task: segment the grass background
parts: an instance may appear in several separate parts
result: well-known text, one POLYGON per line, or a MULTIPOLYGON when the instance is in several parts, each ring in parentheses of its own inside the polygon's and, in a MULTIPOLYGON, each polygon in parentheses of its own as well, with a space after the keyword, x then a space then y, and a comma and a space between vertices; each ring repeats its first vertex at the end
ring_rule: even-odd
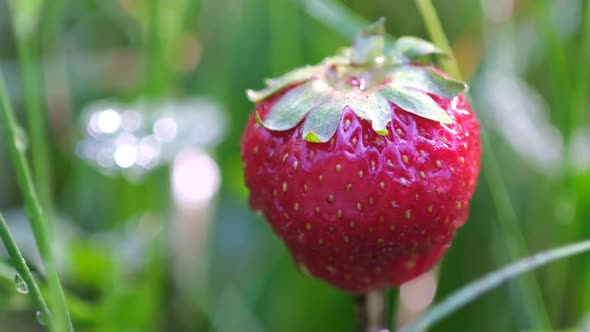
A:
MULTIPOLYGON (((386 16, 388 32, 393 36, 412 35, 429 39, 416 4, 410 1, 312 0, 32 0, 0 1, 0 63, 19 121, 28 133, 28 148, 42 204, 50 211, 57 265, 77 331, 353 331, 353 302, 351 297, 299 273, 282 245, 262 219, 248 209, 239 156, 239 137, 253 106, 245 99, 245 89, 262 87, 262 78, 276 76, 294 67, 315 63, 349 42, 363 24, 386 16), (140 110, 146 118, 159 111, 156 99, 169 98, 176 110, 182 101, 195 96, 215 101, 227 122, 222 140, 202 147, 194 142, 178 140, 173 146, 197 148, 213 158, 220 169, 222 182, 214 197, 189 207, 180 203, 169 180, 176 173, 169 162, 137 179, 115 168, 107 172, 78 154, 79 142, 85 138, 84 116, 92 103, 106 99, 133 106, 140 99, 148 102, 140 110)), ((588 104, 590 73, 590 1, 510 0, 457 0, 434 2, 462 72, 470 84, 473 103, 485 133, 482 173, 472 204, 470 220, 459 232, 441 267, 437 298, 441 298, 473 279, 529 253, 590 237, 590 130, 588 104)), ((514 331, 573 328, 590 330, 590 257, 581 256, 554 264, 487 294, 434 327, 432 331, 514 331)), ((22 209, 23 205, 2 137, 0 141, 0 208, 33 271, 41 267, 22 209)), ((14 291, 14 270, 7 258, 0 266, 0 331, 35 331, 44 329, 35 320, 35 310, 27 297, 14 291)), ((40 276, 41 289, 47 284, 40 276)))

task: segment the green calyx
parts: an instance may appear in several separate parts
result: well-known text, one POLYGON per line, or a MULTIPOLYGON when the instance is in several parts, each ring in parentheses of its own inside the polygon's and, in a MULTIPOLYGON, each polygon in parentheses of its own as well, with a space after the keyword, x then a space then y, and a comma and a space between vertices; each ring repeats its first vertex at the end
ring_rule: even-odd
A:
POLYGON ((442 124, 450 124, 454 120, 430 97, 430 93, 449 100, 467 89, 465 83, 447 77, 428 65, 434 56, 445 56, 442 52, 431 43, 414 37, 400 37, 386 50, 384 19, 380 19, 358 35, 351 48, 343 49, 335 56, 327 58, 319 64, 293 70, 278 78, 265 80, 267 87, 258 91, 248 90, 247 95, 250 101, 259 102, 290 86, 296 86, 291 89, 274 104, 263 120, 258 113, 256 118, 266 129, 279 131, 292 129, 304 119, 303 130, 303 137, 306 141, 322 143, 331 139, 337 130, 343 110, 347 106, 359 117, 371 122, 372 127, 377 133, 384 135, 388 134, 386 127, 392 119, 390 103, 394 104, 405 111, 442 124))

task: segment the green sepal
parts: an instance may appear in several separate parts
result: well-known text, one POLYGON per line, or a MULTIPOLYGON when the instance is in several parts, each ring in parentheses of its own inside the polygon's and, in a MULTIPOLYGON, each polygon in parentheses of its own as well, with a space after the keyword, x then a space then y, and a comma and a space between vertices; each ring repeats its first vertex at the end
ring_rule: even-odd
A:
POLYGON ((257 115, 259 120, 266 129, 278 131, 291 129, 297 125, 306 116, 309 111, 317 106, 322 104, 330 98, 330 92, 331 88, 326 84, 317 80, 312 80, 294 88, 285 94, 270 110, 264 120, 257 115))
POLYGON ((259 91, 255 91, 250 89, 246 91, 248 99, 252 102, 257 102, 263 100, 279 91, 280 90, 290 85, 303 82, 313 78, 314 76, 318 74, 320 68, 317 66, 306 66, 306 67, 295 69, 277 78, 269 79, 264 79, 267 87, 259 91))
POLYGON ((405 111, 412 113, 421 117, 445 124, 453 123, 453 119, 429 96, 422 92, 397 86, 393 84, 389 84, 389 85, 381 89, 379 94, 405 111))
POLYGON ((337 98, 331 98, 322 104, 317 106, 310 111, 305 121, 303 128, 303 137, 305 141, 320 143, 326 142, 333 137, 339 125, 342 114, 345 104, 337 98))
POLYGON ((433 56, 445 55, 442 51, 429 42, 415 37, 402 37, 397 40, 385 55, 385 37, 384 20, 382 19, 359 34, 352 48, 345 48, 318 64, 294 70, 278 78, 265 80, 267 87, 259 91, 247 90, 248 99, 253 102, 261 101, 284 89, 289 89, 272 107, 263 119, 257 111, 256 118, 259 124, 270 130, 279 131, 291 129, 303 122, 302 129, 303 139, 308 142, 323 143, 329 141, 338 130, 344 108, 348 106, 357 116, 370 122, 373 130, 381 135, 388 135, 387 125, 392 121, 391 103, 405 111, 427 119, 445 124, 453 123, 454 119, 432 99, 428 94, 450 99, 465 91, 468 87, 465 83, 450 78, 430 66, 420 66, 415 64, 432 60, 433 56), (371 82, 367 86, 359 87, 350 84, 352 78, 371 82))
POLYGON ((441 74, 431 67, 411 66, 398 66, 390 73, 394 79, 390 84, 401 87, 416 89, 425 92, 439 96, 446 99, 450 99, 467 90, 468 86, 463 82, 446 77, 441 74))
POLYGON ((385 18, 381 18, 366 29, 360 32, 356 38, 351 49, 350 58, 350 65, 361 65, 374 62, 377 57, 383 56, 385 48, 385 18))
POLYGON ((426 56, 437 55, 445 55, 445 53, 433 44, 425 40, 416 37, 404 36, 397 39, 392 47, 389 51, 389 57, 393 63, 406 63, 415 61, 426 56))
POLYGON ((387 135, 388 132, 386 128, 387 124, 392 120, 391 109, 387 99, 381 94, 371 92, 365 93, 353 94, 347 98, 347 104, 356 115, 371 122, 372 127, 379 135, 387 135))

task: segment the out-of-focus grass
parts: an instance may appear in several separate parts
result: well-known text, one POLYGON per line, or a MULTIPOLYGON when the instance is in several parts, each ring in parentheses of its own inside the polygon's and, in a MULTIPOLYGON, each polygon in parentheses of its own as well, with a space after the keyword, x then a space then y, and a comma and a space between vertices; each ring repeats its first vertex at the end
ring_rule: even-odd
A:
MULTIPOLYGON (((372 21, 384 15, 391 36, 412 35, 429 39, 417 9, 411 1, 206 0, 158 1, 99 0, 85 1, 45 1, 36 36, 38 55, 31 66, 41 78, 43 109, 47 111, 50 160, 54 186, 51 191, 57 216, 55 223, 58 261, 77 331, 169 330, 180 331, 353 331, 352 298, 297 271, 285 249, 262 218, 249 211, 241 171, 238 141, 252 106, 243 95, 246 88, 261 88, 263 78, 280 74, 296 66, 314 63, 349 42, 362 20, 372 21), (221 144, 205 148, 221 168, 222 184, 216 198, 195 210, 184 210, 177 203, 168 182, 173 169, 166 165, 137 182, 120 175, 106 176, 76 154, 84 107, 92 101, 108 98, 130 103, 146 96, 167 96, 180 99, 191 95, 207 95, 222 103, 231 123, 221 144), (191 234, 186 225, 206 225, 194 232, 194 241, 183 250, 174 249, 181 242, 175 230, 191 234), (345 10, 335 10, 324 3, 332 3, 345 10)), ((580 133, 590 127, 588 105, 590 10, 589 1, 459 0, 451 2, 434 2, 462 71, 468 74, 475 108, 489 137, 483 163, 492 158, 498 172, 478 184, 468 223, 460 230, 441 268, 437 298, 442 298, 473 279, 508 262, 513 255, 506 247, 522 246, 532 252, 589 237, 590 157, 590 140, 580 133), (517 242, 499 226, 509 218, 516 222, 523 239, 517 242), (497 206, 511 204, 514 214, 497 206), (510 135, 501 127, 517 128, 510 135), (495 91, 510 94, 507 101, 495 91)), ((553 328, 579 327, 590 314, 590 259, 586 256, 549 266, 535 273, 553 328)), ((513 283, 482 297, 431 329, 435 331, 517 331, 531 328, 520 290, 513 283)), ((0 65, 8 75, 9 89, 16 108, 23 111, 32 98, 21 89, 23 76, 7 4, 0 0, 0 65)), ((33 306, 16 293, 9 280, 0 280, 0 311, 20 315, 0 315, 0 326, 22 330, 37 328, 33 306)), ((0 140, 0 211, 21 208, 7 161, 4 142, 0 140)), ((14 235, 20 246, 32 248, 30 237, 14 235)), ((16 230, 19 224, 9 219, 9 227, 16 230)))

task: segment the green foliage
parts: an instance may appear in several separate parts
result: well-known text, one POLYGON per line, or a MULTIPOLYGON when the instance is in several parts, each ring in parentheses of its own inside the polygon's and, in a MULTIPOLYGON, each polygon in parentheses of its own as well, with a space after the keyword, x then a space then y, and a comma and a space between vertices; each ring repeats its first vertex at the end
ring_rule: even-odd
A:
MULTIPOLYGON (((242 91, 259 86, 264 77, 276 77, 297 67, 315 63, 350 42, 368 22, 387 17, 386 33, 391 36, 416 35, 387 41, 386 55, 397 61, 432 61, 460 66, 446 71, 455 79, 460 69, 469 84, 473 104, 485 132, 482 176, 471 205, 469 222, 460 230, 439 271, 436 302, 487 273, 534 252, 590 238, 589 225, 590 166, 587 160, 589 123, 587 59, 590 48, 590 5, 588 1, 514 1, 514 10, 501 10, 496 1, 440 1, 434 2, 456 58, 438 55, 449 52, 434 24, 424 25, 418 6, 410 1, 267 0, 21 1, 0 2, 0 63, 18 119, 30 137, 31 168, 43 206, 51 198, 51 243, 56 255, 55 267, 63 284, 67 304, 77 331, 354 331, 353 301, 350 296, 306 276, 297 269, 267 224, 248 208, 238 147, 245 121, 255 110, 242 91), (198 95, 221 101, 231 125, 223 142, 202 149, 218 163, 223 181, 214 198, 182 210, 171 183, 174 165, 165 165, 140 179, 106 174, 77 155, 77 142, 84 132, 85 106, 98 99, 129 101, 164 96, 183 98, 198 95), (509 135, 501 128, 514 128, 509 135)), ((434 331, 566 331, 585 330, 590 312, 590 261, 585 254, 570 260, 557 262, 480 297, 430 328, 434 331)), ((49 307, 55 294, 56 276, 44 273, 26 219, 14 217, 24 205, 18 194, 3 132, 0 141, 0 210, 49 307)), ((39 330, 35 317, 39 302, 15 291, 13 279, 15 268, 8 259, 0 261, 0 330, 39 330)), ((400 89, 412 90, 399 103, 427 102, 421 96, 408 101, 408 96, 417 91, 451 95, 462 92, 466 86, 428 69, 403 72, 391 95, 400 89)), ((290 77, 266 81, 269 87, 251 99, 263 99, 295 81, 308 79, 307 69, 290 77)), ((325 141, 333 130, 333 120, 303 127, 308 140, 325 141)), ((310 110, 308 117, 336 118, 335 108, 310 110)))

